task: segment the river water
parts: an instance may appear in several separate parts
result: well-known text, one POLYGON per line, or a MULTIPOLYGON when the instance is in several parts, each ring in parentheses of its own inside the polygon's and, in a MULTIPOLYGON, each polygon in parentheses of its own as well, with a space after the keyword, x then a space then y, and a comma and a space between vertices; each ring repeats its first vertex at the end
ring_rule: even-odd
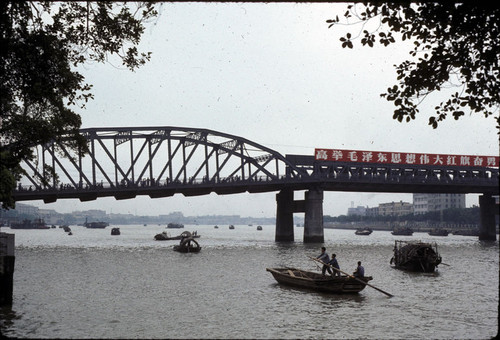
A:
POLYGON ((333 295, 279 286, 265 267, 291 266, 309 270, 318 270, 316 264, 306 257, 318 255, 322 244, 302 244, 303 228, 295 228, 295 243, 274 243, 274 226, 266 225, 258 232, 255 226, 237 225, 233 231, 226 226, 200 225, 168 230, 173 236, 185 230, 198 232, 202 252, 195 254, 182 254, 171 250, 178 241, 154 241, 154 235, 165 230, 165 226, 123 225, 97 229, 71 226, 74 235, 70 236, 60 228, 45 230, 13 230, 2 228, 3 232, 14 233, 16 240, 16 261, 12 307, 2 308, 0 315, 0 330, 3 336, 23 338, 250 338, 316 339, 321 338, 402 339, 486 339, 495 337, 498 333, 499 289, 499 242, 481 242, 475 237, 458 236, 434 237, 418 232, 411 236, 393 236, 387 231, 374 231, 370 236, 356 236, 352 230, 325 229, 325 244, 328 253, 335 252, 342 270, 352 273, 358 260, 362 261, 367 275, 373 276, 372 285, 395 295, 391 298, 368 286, 357 295, 333 295), (389 264, 396 239, 429 241, 436 242, 444 263, 435 274, 410 273, 394 269, 389 264), (111 237, 111 227, 120 227, 121 235, 111 237))

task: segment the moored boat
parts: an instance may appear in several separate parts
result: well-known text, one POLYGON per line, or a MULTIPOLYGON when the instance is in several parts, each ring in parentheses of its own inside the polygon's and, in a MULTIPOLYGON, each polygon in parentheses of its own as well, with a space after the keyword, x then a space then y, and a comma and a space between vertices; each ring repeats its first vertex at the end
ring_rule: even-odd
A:
POLYGON ((32 221, 28 219, 25 219, 21 222, 17 222, 11 223, 10 228, 13 229, 50 229, 50 228, 45 222, 42 218, 37 218, 32 221))
POLYGON ((433 272, 441 262, 442 259, 437 250, 437 244, 435 243, 411 242, 396 240, 394 248, 394 255, 391 259, 390 264, 393 264, 395 268, 411 271, 422 272, 433 272))
POLYGON ((347 293, 357 293, 361 291, 365 288, 367 282, 373 279, 371 276, 359 277, 355 278, 344 275, 340 277, 329 276, 314 272, 293 268, 286 267, 284 268, 266 268, 266 271, 270 272, 278 283, 286 285, 310 289, 325 292, 342 294, 347 293))
POLYGON ((445 229, 435 228, 430 231, 429 232, 428 234, 432 236, 448 236, 449 232, 445 229))
POLYGON ((369 235, 374 231, 370 228, 360 228, 356 230, 355 234, 358 235, 365 235, 365 236, 369 235))
POLYGON ((395 227, 391 233, 393 235, 409 236, 413 235, 413 231, 411 228, 407 227, 395 227))

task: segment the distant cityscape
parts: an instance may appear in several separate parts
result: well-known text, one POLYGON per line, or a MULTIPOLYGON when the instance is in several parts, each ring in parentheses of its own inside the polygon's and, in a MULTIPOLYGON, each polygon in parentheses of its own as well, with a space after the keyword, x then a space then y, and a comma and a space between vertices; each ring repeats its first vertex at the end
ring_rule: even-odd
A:
MULTIPOLYGON (((174 223, 210 225, 225 224, 245 225, 250 224, 260 224, 267 225, 275 223, 275 217, 243 217, 239 215, 218 215, 184 216, 182 212, 172 212, 166 215, 150 216, 139 216, 131 214, 125 214, 107 213, 103 210, 74 211, 70 213, 60 213, 52 209, 42 209, 27 204, 17 203, 16 209, 6 210, 0 209, 0 223, 5 226, 14 221, 19 221, 24 219, 43 218, 47 224, 62 225, 73 225, 82 224, 86 222, 101 221, 113 224, 163 224, 174 223)), ((347 212, 347 216, 403 216, 410 214, 416 215, 453 208, 465 208, 465 194, 413 194, 413 203, 400 201, 396 202, 381 203, 377 207, 351 206, 347 212)), ((303 226, 304 216, 294 216, 294 224, 303 226)))
MULTIPOLYGON (((118 224, 126 225, 131 224, 165 224, 172 223, 212 225, 223 224, 232 224, 236 225, 249 224, 275 224, 275 218, 242 217, 238 215, 215 215, 193 216, 184 216, 182 212, 172 212, 166 215, 150 216, 139 216, 131 214, 125 214, 107 213, 103 210, 96 210, 74 211, 71 213, 59 213, 52 209, 41 209, 37 207, 20 203, 16 203, 16 209, 6 210, 0 209, 0 223, 6 227, 12 222, 26 219, 43 218, 46 224, 61 225, 75 225, 82 224, 86 222, 102 221, 117 225, 118 224)), ((293 223, 303 223, 303 218, 297 217, 293 223)))
POLYGON ((372 208, 360 206, 354 207, 353 203, 348 210, 347 216, 357 215, 362 216, 403 216, 411 214, 418 215, 430 212, 441 211, 448 209, 465 209, 466 203, 465 194, 413 194, 413 203, 405 202, 401 201, 397 202, 382 203, 377 206, 372 208))

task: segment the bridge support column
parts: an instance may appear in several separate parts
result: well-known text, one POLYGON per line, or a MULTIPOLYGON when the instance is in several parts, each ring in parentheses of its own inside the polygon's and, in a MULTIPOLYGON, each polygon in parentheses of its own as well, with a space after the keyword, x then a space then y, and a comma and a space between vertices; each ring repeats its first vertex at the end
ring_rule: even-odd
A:
POLYGON ((306 191, 305 196, 305 213, 304 230, 303 243, 324 243, 323 212, 323 190, 313 190, 306 191))
POLYGON ((6 233, 0 232, 0 306, 5 306, 12 305, 13 297, 13 278, 15 262, 15 253, 14 255, 15 247, 15 235, 6 233))
POLYGON ((277 207, 276 221, 275 238, 275 242, 294 242, 293 216, 293 196, 294 192, 290 189, 283 189, 276 195, 277 207))
POLYGON ((480 214, 479 240, 496 240, 495 215, 495 199, 489 194, 486 194, 479 196, 480 214))

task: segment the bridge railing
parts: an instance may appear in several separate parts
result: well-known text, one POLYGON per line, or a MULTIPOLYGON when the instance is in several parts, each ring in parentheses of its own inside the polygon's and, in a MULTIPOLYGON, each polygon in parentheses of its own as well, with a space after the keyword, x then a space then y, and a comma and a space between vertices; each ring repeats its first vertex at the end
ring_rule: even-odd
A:
POLYGON ((286 178, 284 175, 279 178, 275 178, 268 176, 257 176, 254 178, 242 178, 238 176, 230 177, 225 177, 216 179, 196 178, 192 178, 186 181, 177 180, 173 181, 167 180, 156 180, 145 179, 138 183, 134 183, 130 181, 123 181, 117 185, 110 183, 102 182, 94 185, 81 183, 76 187, 70 183, 60 183, 58 187, 44 186, 35 187, 32 185, 18 185, 16 192, 37 191, 67 191, 87 189, 92 189, 133 188, 156 187, 182 186, 213 185, 228 183, 251 183, 278 182, 286 178))

